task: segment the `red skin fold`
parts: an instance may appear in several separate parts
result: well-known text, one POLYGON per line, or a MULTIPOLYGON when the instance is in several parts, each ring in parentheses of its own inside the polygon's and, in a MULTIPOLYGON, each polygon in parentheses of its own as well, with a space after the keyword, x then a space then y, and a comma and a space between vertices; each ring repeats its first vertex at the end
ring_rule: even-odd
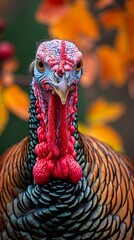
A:
MULTIPOLYGON (((68 108, 67 104, 61 106, 61 112, 58 121, 60 121, 60 125, 57 133, 56 130, 56 120, 55 111, 59 103, 58 96, 51 94, 50 96, 48 112, 48 120, 47 127, 44 120, 44 116, 41 110, 38 100, 36 102, 36 107, 37 117, 40 121, 40 125, 37 130, 37 134, 39 143, 35 146, 35 152, 37 156, 35 165, 33 169, 33 173, 34 179, 36 183, 41 185, 45 184, 49 181, 51 177, 59 179, 63 179, 68 180, 75 184, 79 181, 82 176, 82 170, 80 166, 76 160, 76 153, 74 147, 75 139, 73 136, 75 129, 71 122, 74 120, 74 114, 71 114, 69 121, 67 123, 67 108, 68 108), (58 133, 58 139, 55 138, 58 133), (58 142, 56 145, 56 141, 58 142)), ((74 107, 72 102, 72 109, 73 107, 72 113, 76 113, 76 107, 74 107)), ((77 102, 77 93, 74 96, 74 102, 77 102)))

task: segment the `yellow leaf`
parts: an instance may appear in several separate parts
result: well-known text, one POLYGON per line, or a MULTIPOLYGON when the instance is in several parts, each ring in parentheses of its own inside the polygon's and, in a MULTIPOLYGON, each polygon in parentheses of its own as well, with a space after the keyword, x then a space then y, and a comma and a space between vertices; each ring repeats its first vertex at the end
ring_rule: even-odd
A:
POLYGON ((55 37, 66 39, 77 42, 79 38, 79 34, 83 33, 90 37, 91 38, 98 39, 99 35, 99 32, 97 24, 94 18, 91 14, 87 8, 84 0, 79 0, 75 2, 70 9, 70 10, 61 20, 57 22, 52 24, 49 28, 49 31, 52 36, 55 37))
POLYGON ((9 117, 7 109, 5 108, 2 96, 2 91, 1 90, 3 89, 0 88, 0 133, 1 135, 4 130, 7 124, 9 117))
POLYGON ((96 123, 98 124, 103 123, 103 124, 108 122, 112 122, 116 120, 122 116, 124 114, 125 110, 126 109, 124 104, 123 103, 111 102, 106 101, 105 98, 101 97, 91 104, 89 110, 87 114, 87 118, 86 118, 89 123, 96 124, 96 123))
POLYGON ((107 45, 102 45, 98 50, 98 54, 100 61, 101 65, 102 79, 102 84, 105 86, 109 85, 109 81, 115 82, 114 83, 115 85, 120 87, 123 86, 126 80, 126 78, 125 65, 121 55, 117 50, 107 45))
POLYGON ((22 119, 25 120, 27 120, 29 116, 28 112, 29 104, 29 98, 27 94, 18 86, 17 85, 13 85, 11 86, 6 88, 3 94, 3 99, 6 106, 6 107, 16 115, 22 119))
POLYGON ((123 151, 123 143, 121 137, 117 132, 117 131, 112 128, 112 127, 105 125, 93 125, 89 127, 84 125, 81 123, 78 124, 79 128, 79 132, 80 131, 84 133, 94 137, 100 140, 101 141, 106 143, 112 147, 116 150, 121 151, 123 151))

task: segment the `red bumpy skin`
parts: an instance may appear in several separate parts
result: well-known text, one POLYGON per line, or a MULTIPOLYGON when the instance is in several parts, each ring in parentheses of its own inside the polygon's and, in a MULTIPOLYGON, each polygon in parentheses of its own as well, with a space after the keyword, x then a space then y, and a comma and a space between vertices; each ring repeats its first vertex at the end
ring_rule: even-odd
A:
MULTIPOLYGON (((33 175, 35 180, 37 184, 43 185, 49 181, 50 177, 61 179, 67 179, 71 181, 71 182, 75 184, 79 181, 82 176, 82 170, 80 166, 76 160, 76 153, 74 147, 75 140, 73 136, 75 129, 71 124, 68 129, 67 120, 66 105, 62 105, 60 130, 59 131, 60 143, 59 148, 56 146, 55 118, 54 110, 56 106, 57 102, 56 103, 57 96, 51 94, 48 113, 48 128, 47 137, 45 134, 45 124, 43 120, 43 114, 41 114, 41 110, 37 99, 36 103, 38 115, 38 119, 40 120, 40 126, 37 131, 38 138, 40 143, 35 146, 35 152, 37 155, 36 163, 33 169, 33 175)), ((71 121, 75 119, 73 115, 71 121)), ((76 110, 76 107, 73 108, 76 110)))

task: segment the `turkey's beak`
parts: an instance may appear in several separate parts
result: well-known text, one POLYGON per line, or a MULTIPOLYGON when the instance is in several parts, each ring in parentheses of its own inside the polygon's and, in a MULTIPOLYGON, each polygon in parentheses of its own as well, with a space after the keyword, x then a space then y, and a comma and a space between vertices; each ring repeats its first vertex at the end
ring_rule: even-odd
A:
POLYGON ((62 79, 59 83, 53 86, 54 92, 57 93, 57 94, 60 98, 63 105, 66 103, 67 98, 69 90, 69 86, 67 84, 66 79, 62 79))

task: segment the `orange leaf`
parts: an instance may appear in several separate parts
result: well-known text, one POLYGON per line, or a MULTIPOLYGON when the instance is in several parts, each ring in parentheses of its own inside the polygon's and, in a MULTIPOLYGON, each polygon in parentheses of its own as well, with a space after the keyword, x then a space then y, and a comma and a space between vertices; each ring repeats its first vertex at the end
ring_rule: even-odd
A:
POLYGON ((106 11, 100 15, 101 22, 102 22, 104 26, 108 28, 115 27, 122 27, 124 23, 123 12, 121 9, 117 8, 118 9, 112 9, 108 11, 106 11))
POLYGON ((125 105, 123 103, 111 102, 110 103, 106 101, 103 97, 98 98, 96 101, 91 104, 89 110, 87 114, 87 118, 88 122, 94 124, 103 123, 103 124, 108 122, 112 122, 118 119, 124 114, 125 110, 125 105))
POLYGON ((126 27, 124 11, 123 11, 120 9, 114 9, 109 11, 108 11, 101 15, 100 18, 103 25, 107 28, 113 28, 117 29, 117 34, 116 39, 115 46, 118 50, 124 59, 126 59, 128 58, 129 50, 129 38, 128 34, 126 30, 126 27))
POLYGON ((113 3, 114 3, 114 0, 100 0, 96 2, 95 6, 97 9, 101 9, 109 6, 113 3))
POLYGON ((7 124, 9 117, 7 109, 5 108, 2 96, 2 90, 0 85, 0 133, 1 135, 4 130, 7 124))
POLYGON ((134 0, 128 0, 130 1, 126 1, 125 8, 126 8, 128 12, 133 13, 134 13, 134 0))
POLYGON ((127 14, 125 15, 126 29, 128 35, 129 43, 129 50, 130 48, 129 56, 128 56, 130 60, 133 59, 134 59, 134 11, 133 9, 133 14, 127 14))
POLYGON ((118 53, 120 52, 116 51, 117 50, 107 45, 102 45, 98 50, 98 54, 100 59, 102 75, 102 83, 105 87, 106 86, 109 84, 109 80, 110 81, 114 82, 115 85, 121 87, 119 86, 123 86, 126 80, 125 76, 126 74, 125 69, 125 65, 121 55, 118 53))
POLYGON ((58 20, 64 16, 65 15, 66 15, 70 8, 70 6, 69 1, 67 1, 65 0, 64 3, 62 3, 56 4, 51 2, 50 4, 48 1, 44 0, 42 0, 41 4, 39 6, 35 15, 36 20, 42 23, 52 23, 58 20))
POLYGON ((72 41, 78 41, 79 35, 79 34, 83 33, 92 38, 97 39, 99 36, 99 32, 97 24, 94 18, 91 14, 87 9, 86 6, 85 1, 81 0, 79 0, 75 2, 70 9, 70 10, 61 20, 61 21, 52 24, 49 29, 50 34, 54 37, 58 37, 57 36, 60 38, 69 39, 72 41))
POLYGON ((22 119, 25 120, 27 120, 29 116, 28 112, 29 104, 29 98, 27 94, 18 86, 17 85, 13 85, 7 88, 6 88, 3 94, 4 104, 5 102, 6 107, 16 115, 22 119))
POLYGON ((90 126, 85 126, 84 124, 80 123, 78 124, 79 128, 79 132, 80 131, 91 136, 96 138, 100 140, 101 141, 106 143, 112 147, 116 150, 121 151, 123 151, 123 143, 121 137, 117 132, 116 130, 109 126, 105 125, 93 125, 89 127, 90 126))

